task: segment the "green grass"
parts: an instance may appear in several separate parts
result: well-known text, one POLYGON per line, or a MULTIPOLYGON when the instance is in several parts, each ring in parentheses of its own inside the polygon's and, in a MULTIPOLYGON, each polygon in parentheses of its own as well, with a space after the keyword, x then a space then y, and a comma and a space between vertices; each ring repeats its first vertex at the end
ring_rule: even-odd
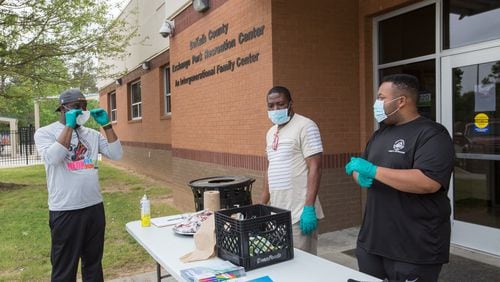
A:
MULTIPOLYGON (((46 281, 50 280, 50 230, 48 223, 47 191, 45 181, 45 172, 43 166, 26 167, 7 169, 0 169, 0 213, 1 217, 0 234, 0 281, 46 281)), ((139 201, 145 192, 151 199, 152 217, 168 215, 178 213, 178 211, 164 202, 170 195, 170 190, 166 187, 154 182, 147 178, 116 168, 100 163, 101 188, 103 192, 106 216, 106 233, 103 263, 105 279, 112 279, 127 273, 133 273, 154 269, 155 263, 125 230, 125 223, 140 219, 139 201)))

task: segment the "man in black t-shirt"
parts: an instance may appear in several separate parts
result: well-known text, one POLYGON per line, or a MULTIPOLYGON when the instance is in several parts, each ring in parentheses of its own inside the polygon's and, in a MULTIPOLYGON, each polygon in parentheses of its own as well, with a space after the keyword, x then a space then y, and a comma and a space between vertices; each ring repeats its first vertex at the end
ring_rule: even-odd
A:
POLYGON ((451 174, 453 169, 454 151, 452 141, 448 132, 442 125, 420 116, 417 111, 418 81, 414 76, 401 74, 385 77, 379 88, 377 99, 374 105, 374 116, 381 126, 371 137, 361 158, 353 158, 346 166, 346 172, 354 178, 360 186, 369 188, 364 218, 358 238, 356 254, 360 271, 388 281, 437 281, 443 264, 449 261, 450 231, 450 202, 447 196, 451 174))

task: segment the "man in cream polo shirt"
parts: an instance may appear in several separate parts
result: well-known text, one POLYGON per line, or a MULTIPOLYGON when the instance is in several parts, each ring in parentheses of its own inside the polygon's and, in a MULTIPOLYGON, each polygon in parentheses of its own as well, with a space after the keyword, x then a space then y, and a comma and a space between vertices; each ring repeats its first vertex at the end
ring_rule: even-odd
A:
POLYGON ((318 126, 310 119, 295 113, 292 107, 293 103, 289 90, 281 86, 275 86, 267 93, 268 116, 274 125, 268 130, 266 137, 266 150, 269 163, 268 172, 264 179, 264 186, 261 202, 280 208, 291 210, 294 247, 313 254, 317 254, 317 221, 325 216, 324 215, 317 195, 319 188, 321 173, 321 160, 323 149, 318 126))

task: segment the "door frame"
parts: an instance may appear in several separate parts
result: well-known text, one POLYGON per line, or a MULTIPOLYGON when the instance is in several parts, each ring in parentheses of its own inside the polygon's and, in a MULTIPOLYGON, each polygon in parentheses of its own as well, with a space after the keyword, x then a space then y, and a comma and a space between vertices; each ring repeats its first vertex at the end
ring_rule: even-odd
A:
MULTIPOLYGON (((453 116, 452 81, 452 69, 456 67, 477 64, 500 60, 500 45, 495 47, 487 48, 441 57, 440 61, 441 77, 441 101, 440 105, 441 111, 441 122, 448 130, 450 134, 453 134, 453 116)), ((496 256, 500 256, 500 229, 461 221, 454 219, 454 185, 452 176, 448 195, 452 205, 451 224, 452 228, 451 237, 451 243, 492 254, 496 256)))

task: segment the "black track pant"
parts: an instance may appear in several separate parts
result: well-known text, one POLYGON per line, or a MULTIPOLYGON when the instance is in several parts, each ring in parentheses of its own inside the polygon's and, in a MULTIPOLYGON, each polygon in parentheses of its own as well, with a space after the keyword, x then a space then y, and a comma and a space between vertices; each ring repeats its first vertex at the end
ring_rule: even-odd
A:
POLYGON ((381 279, 386 279, 390 281, 425 282, 432 282, 437 281, 443 264, 413 264, 389 259, 381 256, 368 253, 363 248, 357 247, 356 254, 358 262, 359 270, 364 273, 368 274, 381 279))
POLYGON ((69 211, 49 211, 49 223, 51 230, 51 238, 52 242, 51 253, 52 272, 51 277, 51 281, 76 281, 76 277, 79 259, 81 258, 81 269, 83 281, 103 281, 102 260, 104 243, 105 223, 105 217, 103 204, 102 203, 82 209, 69 211))

